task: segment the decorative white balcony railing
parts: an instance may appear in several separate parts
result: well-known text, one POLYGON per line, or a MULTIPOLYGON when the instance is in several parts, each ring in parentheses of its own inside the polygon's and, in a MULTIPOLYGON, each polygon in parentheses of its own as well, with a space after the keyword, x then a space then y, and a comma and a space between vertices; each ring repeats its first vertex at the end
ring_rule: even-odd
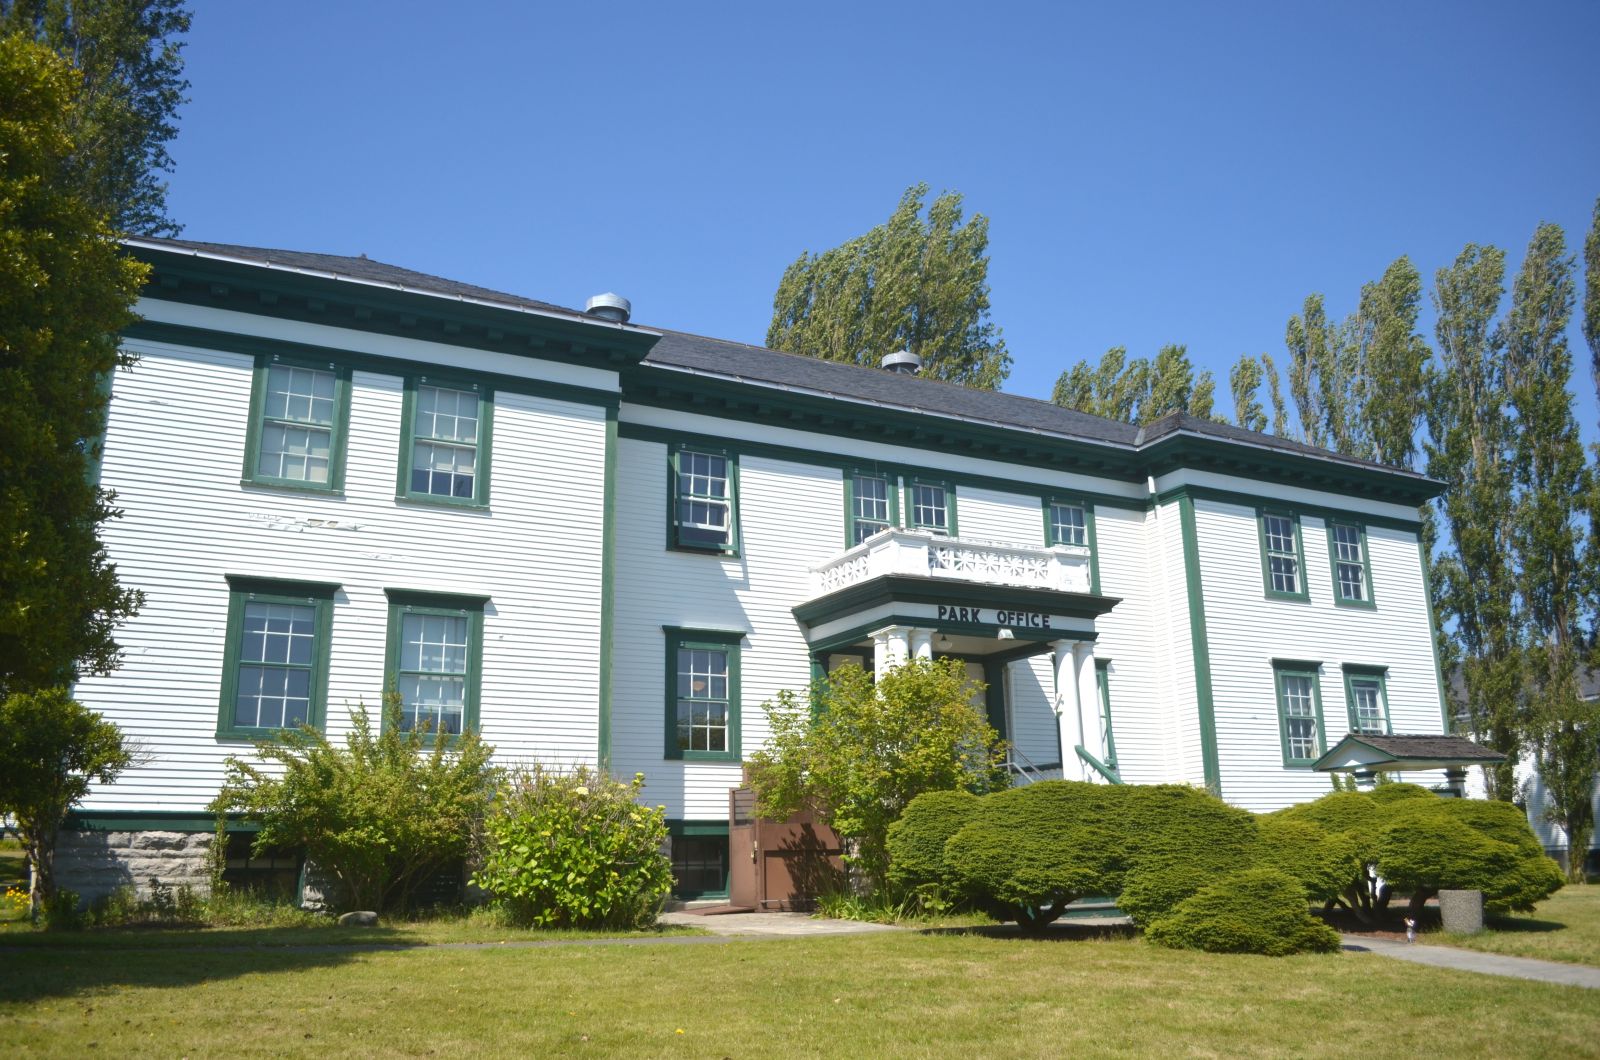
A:
POLYGON ((820 596, 871 578, 889 574, 908 574, 987 584, 1048 588, 1062 591, 1086 593, 1090 591, 1089 549, 1079 546, 1057 545, 1044 548, 942 536, 926 530, 884 530, 812 569, 812 596, 820 596))

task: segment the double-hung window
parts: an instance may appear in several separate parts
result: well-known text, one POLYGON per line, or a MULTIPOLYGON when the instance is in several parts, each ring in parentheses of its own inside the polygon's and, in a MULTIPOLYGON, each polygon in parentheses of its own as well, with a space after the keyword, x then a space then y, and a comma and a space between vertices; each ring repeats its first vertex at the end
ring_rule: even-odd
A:
POLYGON ((740 729, 739 660, 741 633, 667 628, 667 669, 666 758, 740 761, 740 729))
POLYGON ((450 382, 427 377, 413 377, 406 380, 402 444, 396 495, 405 499, 480 506, 488 504, 489 466, 494 396, 480 385, 450 382))
POLYGON ((1295 768, 1310 766, 1325 750, 1325 734, 1323 730, 1318 664, 1289 662, 1274 663, 1276 688, 1284 766, 1295 768))
POLYGON ((1084 504, 1074 502, 1050 501, 1047 508, 1048 537, 1047 544, 1052 545, 1060 544, 1084 547, 1089 547, 1088 512, 1084 504))
POLYGON ((467 730, 477 730, 483 635, 484 597, 388 589, 389 609, 386 689, 399 695, 402 729, 458 735, 467 730))
POLYGON ((335 492, 343 488, 344 456, 349 410, 349 370, 334 363, 293 360, 277 355, 258 357, 254 380, 244 474, 245 481, 256 484, 335 492))
POLYGON ((896 493, 891 475, 870 472, 847 473, 847 545, 854 546, 872 535, 895 526, 896 518, 896 493))
POLYGON ((736 496, 736 462, 729 453, 680 446, 671 452, 671 544, 677 548, 732 553, 737 553, 736 496))
POLYGON ((1335 598, 1340 605, 1374 607, 1370 575, 1370 564, 1363 527, 1356 524, 1332 521, 1327 524, 1335 598))
POLYGON ((929 530, 937 534, 956 535, 954 491, 945 483, 924 479, 912 478, 906 488, 910 528, 929 530))
POLYGON ((1386 688, 1386 672, 1380 668, 1345 665, 1344 680, 1349 717, 1350 733, 1384 735, 1389 734, 1390 726, 1386 688))
POLYGON ((1270 597, 1301 599, 1308 598, 1301 544, 1299 521, 1297 517, 1286 512, 1263 510, 1259 516, 1263 569, 1266 594, 1270 597))
POLYGON ((305 725, 320 727, 324 720, 333 598, 337 585, 234 576, 229 576, 230 597, 217 735, 223 738, 253 739, 305 725))

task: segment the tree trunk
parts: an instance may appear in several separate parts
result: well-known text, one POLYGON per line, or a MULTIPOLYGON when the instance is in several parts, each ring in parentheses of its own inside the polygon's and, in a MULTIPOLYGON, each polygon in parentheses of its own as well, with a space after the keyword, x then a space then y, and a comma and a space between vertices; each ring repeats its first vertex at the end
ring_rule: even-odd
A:
POLYGON ((1437 895, 1437 889, 1422 888, 1414 892, 1410 899, 1407 914, 1413 920, 1420 920, 1420 916, 1429 900, 1437 895))

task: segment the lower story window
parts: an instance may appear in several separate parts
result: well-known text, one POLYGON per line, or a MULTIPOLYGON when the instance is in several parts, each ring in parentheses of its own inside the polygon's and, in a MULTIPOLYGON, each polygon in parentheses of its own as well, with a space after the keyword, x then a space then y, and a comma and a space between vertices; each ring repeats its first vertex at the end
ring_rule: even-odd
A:
POLYGON ((334 585, 229 576, 230 596, 218 730, 219 736, 253 738, 278 730, 322 724, 327 679, 334 585))
POLYGON ((739 643, 743 634, 667 629, 668 651, 667 758, 740 760, 739 643))
POLYGON ((389 687, 400 696, 401 729, 458 735, 477 726, 482 646, 483 598, 386 589, 390 602, 388 663, 389 687))
POLYGON ((674 896, 685 899, 726 896, 728 892, 728 863, 729 843, 728 830, 726 824, 700 824, 687 822, 672 828, 671 852, 674 896))
POLYGON ((1346 697, 1349 710, 1350 731, 1354 733, 1383 735, 1389 733, 1389 722, 1384 673, 1380 670, 1364 670, 1347 666, 1345 673, 1346 697))
POLYGON ((1285 765, 1304 766, 1313 762, 1325 751, 1320 692, 1316 668, 1309 665, 1286 666, 1275 667, 1281 738, 1285 765))

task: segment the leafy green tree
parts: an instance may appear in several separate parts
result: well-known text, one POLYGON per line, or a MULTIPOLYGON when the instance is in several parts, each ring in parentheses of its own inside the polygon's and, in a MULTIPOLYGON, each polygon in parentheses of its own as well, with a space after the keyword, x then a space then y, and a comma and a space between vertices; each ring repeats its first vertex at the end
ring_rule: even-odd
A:
POLYGON ((1263 352, 1261 359, 1267 381, 1272 411, 1272 433, 1280 437, 1287 437, 1289 432, 1288 415, 1280 384, 1280 376, 1275 363, 1269 354, 1263 352))
POLYGON ((1505 254, 1497 248, 1468 244, 1451 267, 1438 271, 1434 293, 1437 346, 1442 363, 1431 379, 1428 396, 1427 472, 1448 484, 1438 508, 1450 551, 1433 564, 1434 601, 1442 624, 1453 623, 1466 686, 1466 712, 1471 730, 1509 760, 1484 772, 1491 797, 1509 800, 1516 795, 1515 764, 1524 747, 1525 719, 1515 595, 1517 590, 1512 461, 1514 439, 1503 362, 1505 334, 1493 325, 1504 291, 1505 254))
POLYGON ((929 186, 920 183, 907 190, 887 222, 835 248, 815 254, 805 252, 785 270, 774 297, 774 312, 765 343, 771 348, 851 364, 876 367, 885 354, 906 349, 923 357, 923 376, 980 388, 997 389, 1009 373, 1011 361, 999 329, 989 320, 987 217, 976 213, 963 223, 961 194, 944 191, 922 210, 929 186))
POLYGON ((1266 413, 1259 399, 1258 392, 1263 380, 1262 362, 1248 355, 1242 355, 1229 372, 1229 381, 1234 403, 1234 416, 1236 424, 1245 429, 1259 432, 1265 430, 1268 422, 1266 413))
POLYGON ((1506 802, 1439 798, 1408 800, 1393 806, 1378 839, 1378 869, 1397 891, 1411 894, 1410 913, 1414 917, 1441 888, 1482 890, 1490 912, 1531 911, 1536 903, 1561 888, 1563 881, 1558 865, 1547 857, 1520 809, 1506 802))
POLYGON ((1126 422, 1144 424, 1176 411, 1209 418, 1213 416, 1215 381, 1208 370, 1196 377, 1184 346, 1170 345, 1162 347, 1154 361, 1142 358, 1127 359, 1125 347, 1112 347, 1093 368, 1085 360, 1060 375, 1053 390, 1052 402, 1059 406, 1126 422))
POLYGON ((107 400, 96 384, 128 360, 118 351, 116 333, 135 319, 131 310, 146 268, 121 255, 106 217, 80 195, 68 172, 75 148, 70 136, 81 75, 47 49, 18 35, 0 36, 0 99, 6 100, 0 128, 0 349, 0 593, 0 694, 69 684, 85 673, 108 673, 117 663, 114 627, 139 607, 140 594, 122 588, 97 534, 98 526, 117 514, 113 496, 90 481, 107 400))
POLYGON ((1424 413, 1427 367, 1433 353, 1417 329, 1421 295, 1421 276, 1407 256, 1400 257, 1387 268, 1379 281, 1363 287, 1358 315, 1365 325, 1359 330, 1367 337, 1359 371, 1366 382, 1362 389, 1364 400, 1359 415, 1365 420, 1375 459, 1395 467, 1411 467, 1417 446, 1416 435, 1424 413))
POLYGON ((1312 445, 1327 447, 1330 440, 1327 432, 1324 393, 1330 386, 1324 379, 1337 371, 1322 295, 1312 294, 1306 298, 1301 314, 1292 316, 1287 326, 1285 341, 1289 355, 1289 385, 1305 440, 1312 445))
POLYGON ((109 784, 132 763, 133 754, 125 744, 120 730, 71 698, 63 687, 12 694, 0 701, 0 818, 10 817, 33 869, 30 897, 31 913, 36 918, 41 907, 57 895, 54 856, 60 827, 68 810, 88 793, 91 782, 109 784))
POLYGON ((981 793, 1008 786, 1003 744, 973 702, 983 685, 968 681, 962 662, 947 659, 932 662, 912 660, 876 679, 856 665, 846 665, 830 673, 821 688, 812 690, 815 703, 786 690, 765 707, 771 728, 769 744, 749 758, 749 777, 757 796, 757 814, 780 821, 803 809, 811 809, 837 834, 857 844, 851 859, 877 889, 887 882, 889 829, 916 795, 932 791, 963 790, 981 793))
POLYGON ((1591 368, 1593 380, 1598 396, 1600 396, 1600 199, 1596 200, 1592 224, 1585 241, 1584 255, 1585 261, 1585 287, 1582 330, 1591 354, 1591 368))
POLYGON ((190 15, 180 0, 0 0, 0 34, 19 34, 37 40, 71 62, 81 75, 66 131, 74 144, 60 178, 94 209, 108 216, 117 232, 175 236, 180 228, 166 216, 166 186, 157 175, 173 168, 167 146, 177 133, 176 116, 189 84, 182 76, 181 37, 190 27, 190 15))
POLYGON ((418 885, 450 863, 465 856, 480 833, 494 778, 490 760, 493 750, 469 730, 453 744, 446 733, 403 732, 400 697, 392 693, 385 697, 385 723, 377 733, 364 707, 352 710, 352 728, 341 748, 320 731, 306 726, 255 745, 256 763, 228 757, 224 784, 210 808, 216 814, 237 813, 261 826, 255 841, 257 851, 279 846, 305 850, 310 861, 339 880, 347 909, 407 910, 418 885))

